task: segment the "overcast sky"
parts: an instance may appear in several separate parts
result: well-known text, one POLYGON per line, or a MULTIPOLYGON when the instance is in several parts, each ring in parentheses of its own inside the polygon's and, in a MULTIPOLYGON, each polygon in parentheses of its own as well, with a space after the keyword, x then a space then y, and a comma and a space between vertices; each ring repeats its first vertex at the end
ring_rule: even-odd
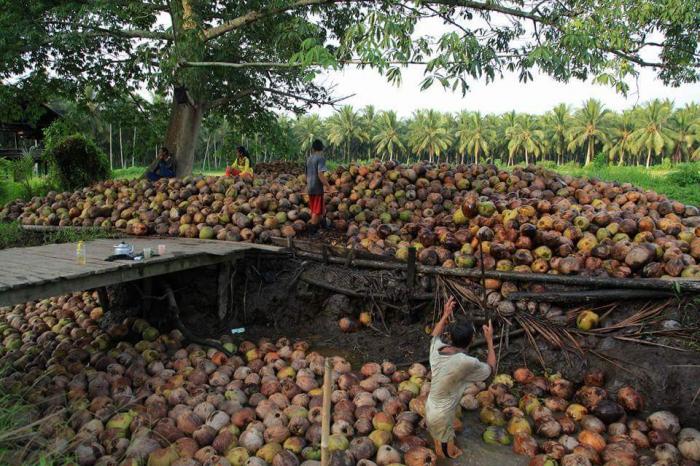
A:
MULTIPOLYGON (((330 72, 319 78, 319 82, 336 85, 335 96, 355 95, 343 103, 359 108, 370 104, 381 110, 396 110, 400 117, 408 117, 417 109, 432 108, 447 112, 454 112, 465 110, 480 111, 484 113, 503 113, 513 110, 530 113, 542 114, 561 102, 577 107, 585 100, 592 97, 600 100, 611 110, 621 110, 655 98, 671 98, 678 107, 693 101, 700 101, 700 83, 686 85, 676 88, 664 86, 662 82, 656 79, 653 71, 646 69, 640 73, 638 91, 635 83, 631 83, 631 90, 626 98, 609 87, 578 81, 560 83, 544 75, 535 75, 535 80, 524 84, 519 82, 516 75, 509 75, 488 85, 473 80, 469 93, 463 97, 460 90, 453 92, 443 89, 438 83, 422 93, 419 85, 423 77, 423 67, 411 66, 404 70, 402 83, 400 88, 390 84, 374 70, 352 68, 330 72)), ((325 107, 311 111, 324 116, 334 113, 333 107, 325 107)))
MULTIPOLYGON (((617 94, 613 88, 580 81, 558 82, 533 70, 534 80, 524 84, 519 82, 516 74, 509 74, 487 86, 483 81, 470 80, 470 92, 464 97, 460 90, 455 91, 445 90, 437 83, 426 91, 420 92, 420 84, 423 79, 424 66, 415 65, 404 68, 401 87, 389 84, 383 76, 370 69, 361 70, 356 67, 348 67, 341 71, 329 71, 319 78, 320 83, 336 85, 335 96, 355 95, 343 103, 359 108, 370 104, 381 110, 394 110, 402 117, 408 117, 417 109, 432 108, 447 112, 457 112, 463 110, 480 111, 484 113, 504 113, 512 110, 538 114, 546 112, 559 103, 566 103, 578 108, 584 100, 592 97, 601 100, 609 109, 618 111, 655 98, 671 98, 678 107, 693 101, 700 102, 700 83, 675 88, 664 86, 662 82, 656 79, 654 69, 642 69, 637 83, 633 81, 629 83, 631 88, 627 97, 617 94)), ((420 20, 416 27, 414 37, 437 37, 446 32, 460 31, 436 18, 420 20)), ((486 25, 480 18, 476 17, 469 21, 458 19, 458 23, 467 28, 482 27, 486 25)), ((641 57, 654 62, 657 57, 654 50, 644 49, 641 57)), ((336 111, 331 107, 327 106, 310 112, 327 116, 336 111)), ((495 17, 491 23, 501 25, 506 19, 495 17)), ((661 42, 662 37, 652 37, 661 42)))

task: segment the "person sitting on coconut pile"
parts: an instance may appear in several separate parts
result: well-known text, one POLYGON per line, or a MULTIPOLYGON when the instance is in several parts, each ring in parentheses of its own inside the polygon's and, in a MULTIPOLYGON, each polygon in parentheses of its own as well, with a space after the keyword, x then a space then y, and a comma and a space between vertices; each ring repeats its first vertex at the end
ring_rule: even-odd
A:
POLYGON ((236 159, 232 162, 231 166, 226 168, 226 176, 253 175, 253 171, 250 165, 250 160, 248 152, 244 146, 238 146, 236 150, 236 159))
POLYGON ((157 158, 149 167, 145 175, 150 181, 156 181, 162 178, 172 178, 176 176, 176 164, 174 159, 166 147, 161 147, 157 158))
POLYGON ((450 323, 456 304, 454 297, 450 297, 444 306, 442 317, 433 330, 430 348, 430 364, 432 375, 430 392, 425 406, 427 428, 433 438, 437 457, 445 458, 445 451, 450 458, 458 458, 463 452, 455 445, 455 436, 454 423, 458 414, 459 404, 468 383, 485 381, 495 369, 496 359, 493 343, 493 330, 491 321, 482 327, 488 350, 486 364, 468 355, 468 349, 472 341, 475 330, 472 323, 461 319, 455 319, 450 323), (444 343, 441 337, 444 331, 449 338, 449 344, 444 343))
POLYGON ((327 228, 327 222, 325 218, 325 205, 324 192, 332 192, 333 190, 326 176, 327 169, 323 152, 324 146, 321 140, 317 139, 312 142, 312 150, 306 162, 306 172, 307 192, 309 196, 309 207, 312 214, 308 228, 311 235, 317 234, 319 226, 327 228))

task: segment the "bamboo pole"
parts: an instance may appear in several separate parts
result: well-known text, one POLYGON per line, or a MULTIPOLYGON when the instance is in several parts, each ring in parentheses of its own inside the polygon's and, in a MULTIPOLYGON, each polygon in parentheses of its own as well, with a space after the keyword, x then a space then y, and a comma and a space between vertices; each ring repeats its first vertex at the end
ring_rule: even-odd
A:
POLYGON ((328 466, 330 461, 328 447, 328 442, 330 434, 331 406, 332 384, 332 370, 330 357, 326 357, 324 364, 323 400, 322 413, 322 426, 321 449, 321 466, 328 466))
MULTIPOLYGON (((498 271, 494 270, 485 270, 483 277, 501 280, 520 282, 533 282, 596 288, 653 289, 675 292, 700 292, 700 280, 679 278, 669 279, 634 278, 592 277, 580 276, 498 271)), ((480 269, 449 268, 434 266, 427 266, 418 264, 416 269, 419 273, 480 279, 482 275, 480 269)), ((359 267, 392 270, 406 270, 406 263, 380 260, 353 259, 350 264, 359 267)), ((297 250, 296 255, 300 257, 322 261, 321 255, 297 250)), ((346 264, 347 259, 339 257, 330 257, 329 262, 337 264, 346 264)))

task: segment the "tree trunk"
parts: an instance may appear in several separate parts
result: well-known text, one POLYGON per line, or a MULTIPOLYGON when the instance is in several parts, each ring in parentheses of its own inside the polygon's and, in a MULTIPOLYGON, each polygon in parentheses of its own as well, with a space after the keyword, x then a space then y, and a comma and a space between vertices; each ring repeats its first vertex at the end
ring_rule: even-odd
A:
POLYGON ((475 164, 479 165, 479 157, 480 149, 478 145, 477 144, 475 155, 475 164))
POLYGON ((133 130, 132 152, 132 167, 136 166, 135 165, 135 161, 136 143, 136 127, 134 127, 133 130))
POLYGON ((591 163, 592 159, 592 153, 593 149, 592 138, 588 138, 588 144, 586 154, 586 158, 585 165, 587 166, 591 163))
POLYGON ((120 160, 120 168, 125 168, 124 159, 123 149, 122 136, 122 128, 123 127, 119 126, 119 140, 120 160))
POLYGON ((529 164, 528 151, 529 150, 525 149, 525 165, 528 166, 529 164))
POLYGON ((179 177, 190 175, 193 169, 195 148, 203 117, 203 111, 201 105, 178 104, 174 101, 168 129, 166 133, 165 145, 175 157, 176 163, 176 175, 179 177))
POLYGON ((646 164, 646 168, 648 169, 650 168, 651 154, 651 148, 649 148, 647 153, 646 164))
POLYGON ((109 127, 109 150, 110 166, 110 170, 113 170, 113 158, 112 129, 112 125, 110 122, 109 127))

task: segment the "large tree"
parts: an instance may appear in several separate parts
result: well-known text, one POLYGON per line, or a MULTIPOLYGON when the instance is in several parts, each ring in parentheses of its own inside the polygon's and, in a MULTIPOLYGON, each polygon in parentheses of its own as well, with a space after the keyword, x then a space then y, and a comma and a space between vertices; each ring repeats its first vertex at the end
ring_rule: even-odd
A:
POLYGON ((697 82, 699 62, 697 31, 700 27, 700 3, 682 0, 646 0, 642 9, 637 0, 522 1, 516 0, 161 0, 135 1, 123 0, 67 1, 35 0, 0 0, 0 98, 5 110, 17 111, 28 95, 38 102, 58 93, 71 98, 79 98, 81 88, 92 84, 101 98, 145 88, 174 95, 165 145, 176 152, 180 174, 191 171, 195 143, 204 116, 211 110, 227 114, 233 126, 255 128, 262 119, 272 118, 275 107, 300 111, 302 104, 330 102, 329 90, 312 79, 322 68, 354 65, 375 67, 391 81, 399 81, 403 64, 422 64, 426 71, 423 88, 437 81, 445 87, 467 89, 469 77, 491 81, 505 71, 515 71, 523 81, 531 78, 534 67, 560 80, 594 78, 626 91, 625 79, 640 66, 652 67, 666 83, 697 82), (435 37, 433 28, 417 28, 423 20, 438 18, 447 26, 435 37))

